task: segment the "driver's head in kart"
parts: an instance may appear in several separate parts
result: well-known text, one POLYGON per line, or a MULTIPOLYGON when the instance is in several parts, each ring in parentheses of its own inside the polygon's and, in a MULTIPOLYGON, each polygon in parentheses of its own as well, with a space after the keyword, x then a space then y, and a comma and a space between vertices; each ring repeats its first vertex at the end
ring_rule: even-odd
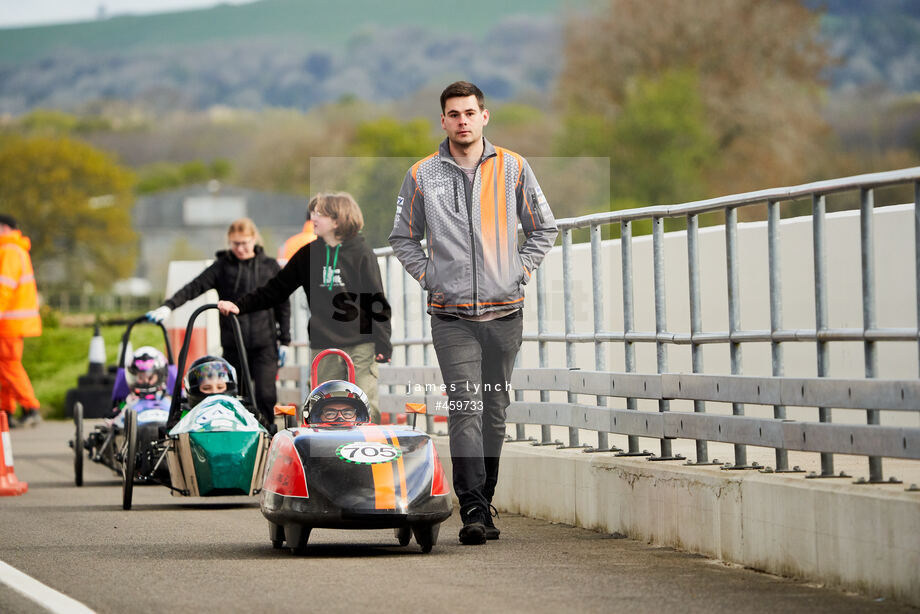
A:
POLYGON ((149 398, 161 396, 167 389, 168 368, 166 358, 160 351, 150 346, 143 346, 134 352, 125 370, 125 378, 132 393, 140 398, 149 398))
POLYGON ((192 363, 187 372, 184 381, 187 396, 190 407, 195 407, 208 396, 216 394, 236 395, 237 391, 236 376, 235 370, 231 364, 223 358, 214 356, 204 356, 192 363))
POLYGON ((315 424, 348 425, 369 422, 368 398, 362 389, 356 385, 342 380, 330 380, 316 387, 310 394, 304 406, 304 412, 307 416, 308 423, 315 424))
POLYGON ((327 403, 322 409, 320 417, 322 423, 355 423, 357 418, 357 410, 348 403, 340 402, 327 403))

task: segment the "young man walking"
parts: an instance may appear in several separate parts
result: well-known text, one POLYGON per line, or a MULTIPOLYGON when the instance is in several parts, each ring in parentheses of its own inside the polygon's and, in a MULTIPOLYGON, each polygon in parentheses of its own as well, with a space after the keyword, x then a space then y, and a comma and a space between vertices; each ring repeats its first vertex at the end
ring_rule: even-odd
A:
POLYGON ((482 136, 490 117, 481 90, 469 82, 455 82, 441 92, 441 125, 447 136, 437 152, 417 162, 408 171, 397 199, 396 216, 389 242, 406 270, 427 292, 433 342, 447 390, 449 411, 448 426, 455 492, 459 500, 462 526, 458 537, 463 544, 482 544, 488 539, 497 539, 500 532, 492 522, 491 502, 497 483, 512 368, 522 340, 523 287, 554 243, 558 230, 552 213, 529 164, 517 153, 493 145, 482 136), (525 240, 518 246, 518 223, 523 227, 525 240), (427 236, 428 255, 419 243, 427 236))
POLYGON ((22 364, 24 337, 40 336, 42 331, 36 284, 29 251, 31 246, 30 240, 22 235, 14 218, 5 214, 0 214, 0 411, 7 411, 10 426, 37 426, 41 421, 39 404, 27 373, 22 364), (12 420, 17 403, 24 409, 22 418, 18 423, 12 420))

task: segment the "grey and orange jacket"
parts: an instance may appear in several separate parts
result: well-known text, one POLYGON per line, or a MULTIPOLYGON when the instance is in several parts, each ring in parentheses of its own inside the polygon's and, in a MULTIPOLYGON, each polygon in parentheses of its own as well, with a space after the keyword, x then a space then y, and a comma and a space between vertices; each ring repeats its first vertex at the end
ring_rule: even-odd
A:
POLYGON ((517 153, 493 145, 484 139, 484 153, 471 182, 450 154, 446 138, 438 151, 414 164, 407 173, 397 200, 396 214, 389 242, 405 269, 428 291, 428 313, 476 315, 522 306, 524 297, 523 287, 554 243, 558 230, 552 213, 533 172, 525 159, 517 153), (518 246, 518 223, 522 225, 525 240, 518 246), (427 256, 419 243, 427 233, 427 256))
POLYGON ((31 242, 27 237, 22 236, 20 230, 14 230, 0 237, 0 337, 38 337, 42 331, 37 290, 31 259, 29 253, 31 242))

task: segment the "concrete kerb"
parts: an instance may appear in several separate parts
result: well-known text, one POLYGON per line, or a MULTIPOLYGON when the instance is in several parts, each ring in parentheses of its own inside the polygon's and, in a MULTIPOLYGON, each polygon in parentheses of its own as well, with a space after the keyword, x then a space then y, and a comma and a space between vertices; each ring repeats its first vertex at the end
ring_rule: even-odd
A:
MULTIPOLYGON (((920 496, 901 487, 853 485, 850 480, 808 480, 799 475, 763 474, 756 471, 724 471, 715 466, 689 466, 676 462, 650 462, 643 458, 618 457, 605 453, 594 454, 510 442, 504 446, 499 486, 493 502, 499 510, 610 533, 619 533, 657 545, 668 546, 763 571, 920 606, 920 496)), ((434 436, 439 455, 450 476, 450 457, 447 437, 434 436)))

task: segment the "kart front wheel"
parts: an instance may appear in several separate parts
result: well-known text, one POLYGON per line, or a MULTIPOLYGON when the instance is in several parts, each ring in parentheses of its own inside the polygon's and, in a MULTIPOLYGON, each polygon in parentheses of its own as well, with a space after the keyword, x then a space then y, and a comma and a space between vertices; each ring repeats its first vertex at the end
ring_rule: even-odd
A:
POLYGON ((84 451, 83 428, 83 408, 82 403, 76 402, 73 409, 73 414, 75 426, 75 435, 73 444, 74 456, 74 467, 75 485, 79 487, 83 485, 83 463, 84 451))
POLYGON ((440 524, 436 523, 433 524, 415 525, 411 528, 416 540, 423 553, 430 553, 433 547, 437 542, 440 524))
POLYGON ((394 529, 395 536, 398 541, 399 545, 403 547, 407 546, 410 542, 412 534, 410 527, 401 527, 394 529))
POLYGON ((123 477, 123 510, 130 510, 132 505, 133 490, 137 452, 137 413, 133 408, 125 409, 125 420, 124 424, 125 432, 125 443, 123 453, 122 465, 123 477))

